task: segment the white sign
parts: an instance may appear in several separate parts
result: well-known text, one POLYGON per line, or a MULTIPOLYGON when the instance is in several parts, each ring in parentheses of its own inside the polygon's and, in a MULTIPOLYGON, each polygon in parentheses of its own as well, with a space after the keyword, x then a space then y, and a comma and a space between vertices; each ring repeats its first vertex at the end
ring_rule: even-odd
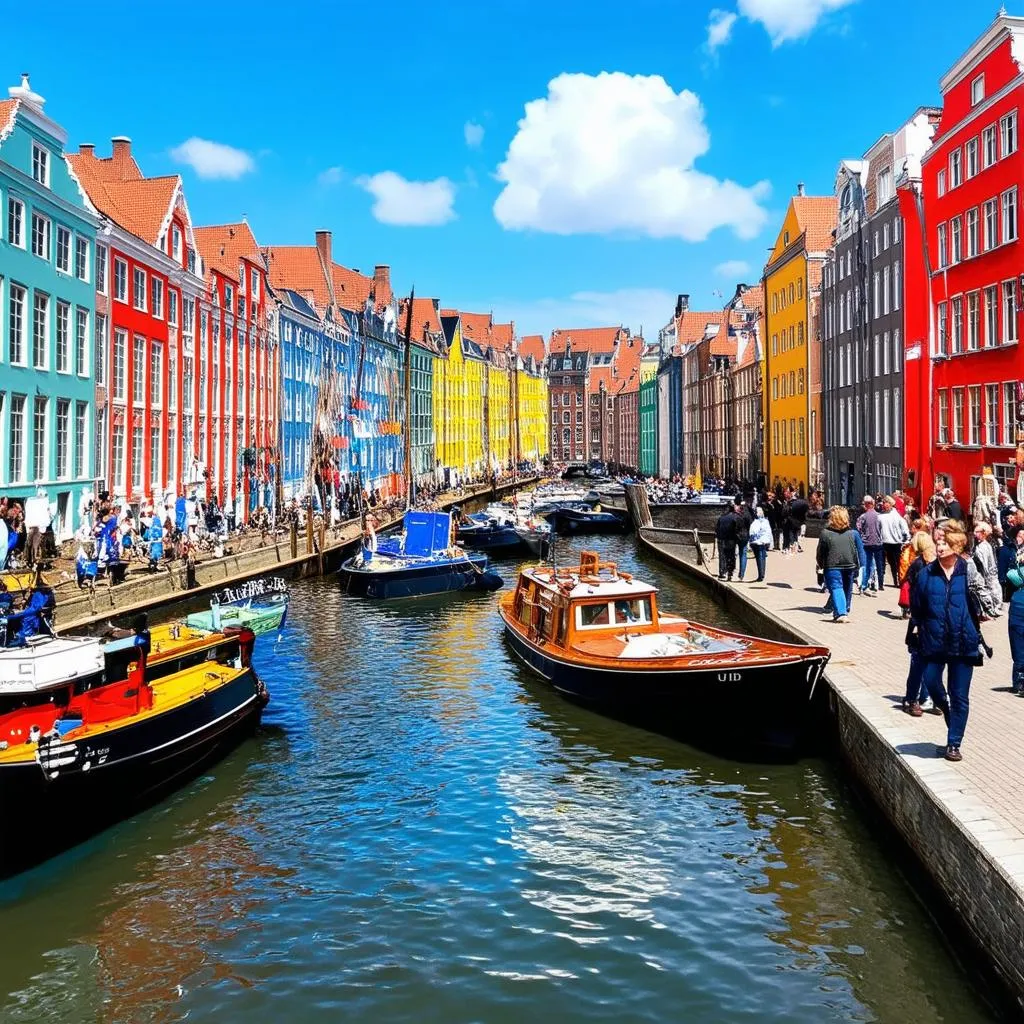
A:
POLYGON ((919 342, 906 349, 905 358, 907 361, 919 359, 921 356, 921 346, 919 342))

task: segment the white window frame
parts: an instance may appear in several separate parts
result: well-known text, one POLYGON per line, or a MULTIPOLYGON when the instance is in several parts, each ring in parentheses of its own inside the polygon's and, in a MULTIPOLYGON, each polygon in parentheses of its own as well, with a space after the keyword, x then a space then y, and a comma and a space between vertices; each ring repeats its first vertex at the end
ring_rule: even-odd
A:
POLYGON ((127 261, 115 256, 114 261, 113 278, 114 300, 127 304, 129 300, 129 294, 128 265, 127 261), (123 274, 119 275, 119 271, 123 269, 123 274), (119 288, 119 282, 124 287, 119 288))
POLYGON ((981 103, 985 97, 985 76, 983 72, 971 81, 971 106, 974 107, 981 103))
POLYGON ((27 232, 25 203, 21 199, 8 195, 7 210, 7 239, 10 244, 23 250, 27 248, 26 236, 27 232), (16 234, 12 233, 11 228, 12 214, 16 221, 18 229, 16 234))
POLYGON ((1017 315, 1017 279, 1009 279, 1002 282, 1003 341, 1004 345, 1014 343, 1018 340, 1017 315))
POLYGON ((51 153, 43 146, 33 140, 32 147, 32 179, 47 188, 51 188, 51 153), (39 173, 41 167, 41 177, 39 173))
POLYGON ((982 134, 982 152, 981 156, 982 164, 982 169, 986 169, 994 165, 998 160, 998 145, 997 124, 992 124, 983 129, 982 134))
POLYGON ((55 266, 57 271, 70 276, 72 272, 72 242, 73 236, 71 230, 64 225, 58 224, 56 229, 55 250, 55 266), (64 242, 63 249, 63 262, 62 259, 62 241, 64 242))
POLYGON ((980 235, 980 217, 978 207, 974 207, 966 211, 967 257, 971 258, 979 255, 980 235))
POLYGON ((943 197, 946 193, 947 189, 947 172, 944 167, 937 172, 937 194, 939 198, 943 197))
POLYGON ((1009 112, 1000 119, 1000 157, 1004 158, 1016 152, 1019 147, 1019 141, 1017 135, 1017 110, 1009 112))
POLYGON ((74 235, 74 274, 77 279, 86 283, 89 281, 89 239, 80 235, 74 235), (79 261, 81 255, 81 267, 79 261), (83 272, 79 273, 80 268, 83 272))
POLYGON ((949 153, 949 188, 951 190, 961 185, 963 180, 963 156, 961 147, 958 146, 949 153))
POLYGON ((75 371, 77 375, 84 378, 89 376, 89 338, 90 334, 89 311, 86 307, 76 306, 74 331, 75 339, 74 347, 75 351, 75 371))
POLYGON ((37 211, 33 211, 31 229, 31 251, 33 255, 49 263, 51 259, 52 249, 52 223, 49 217, 37 211), (37 251, 37 234, 36 227, 37 221, 42 226, 41 237, 43 252, 37 251))
POLYGON ((968 180, 974 177, 979 173, 980 167, 980 157, 979 152, 980 146, 979 139, 976 137, 967 141, 965 148, 966 163, 965 174, 966 179, 968 180))
POLYGON ((108 291, 109 259, 109 252, 107 246, 96 242, 94 259, 96 272, 96 289, 99 294, 107 295, 108 291))
POLYGON ((1019 235, 1018 222, 1019 213, 1017 202, 1017 187, 1015 186, 1001 194, 1000 201, 1000 220, 1001 238, 1003 243, 1016 241, 1019 235))
POLYGON ((988 252, 999 245, 1000 204, 998 199, 992 198, 983 203, 983 225, 982 229, 983 235, 982 239, 983 251, 988 252))
POLYGON ((132 306, 135 310, 144 312, 148 311, 148 276, 144 268, 135 265, 132 274, 132 291, 131 298, 132 306))

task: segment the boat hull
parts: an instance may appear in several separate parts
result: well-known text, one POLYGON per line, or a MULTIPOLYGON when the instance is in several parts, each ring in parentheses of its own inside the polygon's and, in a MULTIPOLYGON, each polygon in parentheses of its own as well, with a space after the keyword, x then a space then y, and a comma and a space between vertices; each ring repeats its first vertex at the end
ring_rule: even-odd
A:
POLYGON ((256 729, 267 700, 266 690, 251 668, 221 686, 168 711, 72 742, 57 740, 40 749, 37 760, 0 764, 0 818, 6 825, 0 832, 0 878, 31 866, 159 800, 215 762, 256 729))
POLYGON ((471 559, 375 571, 354 566, 353 559, 343 563, 339 571, 345 582, 346 592, 352 595, 385 600, 429 596, 471 590, 497 590, 502 584, 501 578, 488 569, 486 558, 479 556, 471 559))
POLYGON ((827 658, 822 655, 797 662, 749 666, 714 666, 689 669, 641 670, 628 665, 620 669, 602 668, 552 657, 505 622, 506 639, 517 658, 564 696, 609 715, 645 723, 700 745, 706 743, 720 749, 790 756, 806 746, 817 717, 813 697, 827 658))
POLYGON ((573 510, 560 509, 550 513, 547 517, 554 530, 560 535, 585 534, 596 534, 622 532, 628 529, 628 520, 610 512, 592 513, 580 512, 573 510))
POLYGON ((521 550, 523 546, 521 540, 514 527, 510 526, 506 527, 460 527, 458 534, 458 540, 465 548, 479 551, 494 552, 505 552, 521 550))
POLYGON ((210 610, 191 614, 186 617, 186 623, 193 628, 216 631, 222 628, 238 626, 247 628, 257 635, 278 631, 282 628, 287 612, 287 602, 266 607, 234 608, 228 606, 221 609, 219 626, 214 624, 214 614, 210 610))

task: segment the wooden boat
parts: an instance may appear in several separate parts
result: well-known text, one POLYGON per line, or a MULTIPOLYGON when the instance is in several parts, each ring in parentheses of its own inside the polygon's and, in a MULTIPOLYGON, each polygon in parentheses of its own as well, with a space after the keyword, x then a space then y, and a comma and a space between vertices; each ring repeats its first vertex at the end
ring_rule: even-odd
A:
POLYGON ((482 554, 470 554, 452 544, 452 518, 450 513, 408 511, 404 518, 404 531, 401 538, 387 538, 376 544, 375 538, 356 555, 343 563, 339 571, 345 580, 346 593, 380 599, 419 597, 468 590, 497 590, 503 583, 501 577, 489 568, 488 558, 482 554))
POLYGON ((226 588, 213 597, 209 610, 190 614, 186 618, 187 625, 201 629, 219 631, 225 627, 236 626, 249 628, 257 635, 282 630, 287 613, 290 593, 285 580, 279 577, 250 580, 237 587, 226 588))
POLYGON ((583 552, 578 568, 531 567, 521 571, 515 591, 500 598, 499 608, 507 639, 516 657, 563 694, 607 712, 649 717, 693 737, 724 740, 731 746, 791 751, 798 746, 811 720, 811 698, 831 653, 825 648, 778 643, 695 623, 659 609, 656 588, 616 569, 615 563, 601 563, 594 552, 583 552))
MULTIPOLYGON (((121 678, 81 688, 81 680, 35 676, 21 706, 9 706, 0 716, 0 819, 6 824, 0 832, 0 875, 19 870, 128 815, 194 776, 255 728, 269 696, 250 663, 255 637, 249 629, 221 637, 215 646, 195 638, 172 647, 162 660, 152 660, 152 636, 143 628, 128 636, 105 642, 94 650, 72 638, 54 638, 41 658, 27 658, 37 670, 52 656, 61 658, 64 645, 79 646, 78 657, 100 653, 105 677, 114 674, 114 666, 125 665, 121 678), (178 669, 172 659, 187 654, 199 661, 178 669)), ((80 662, 88 675, 99 667, 94 659, 80 662)))

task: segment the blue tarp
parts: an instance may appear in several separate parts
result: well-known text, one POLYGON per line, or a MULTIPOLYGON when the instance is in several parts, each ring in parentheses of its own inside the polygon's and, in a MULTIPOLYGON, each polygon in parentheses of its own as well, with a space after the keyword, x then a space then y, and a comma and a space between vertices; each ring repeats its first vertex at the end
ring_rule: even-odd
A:
POLYGON ((449 513, 410 511, 405 514, 404 523, 406 536, 405 545, 405 554, 413 556, 428 557, 435 552, 448 549, 451 529, 451 517, 449 513))

